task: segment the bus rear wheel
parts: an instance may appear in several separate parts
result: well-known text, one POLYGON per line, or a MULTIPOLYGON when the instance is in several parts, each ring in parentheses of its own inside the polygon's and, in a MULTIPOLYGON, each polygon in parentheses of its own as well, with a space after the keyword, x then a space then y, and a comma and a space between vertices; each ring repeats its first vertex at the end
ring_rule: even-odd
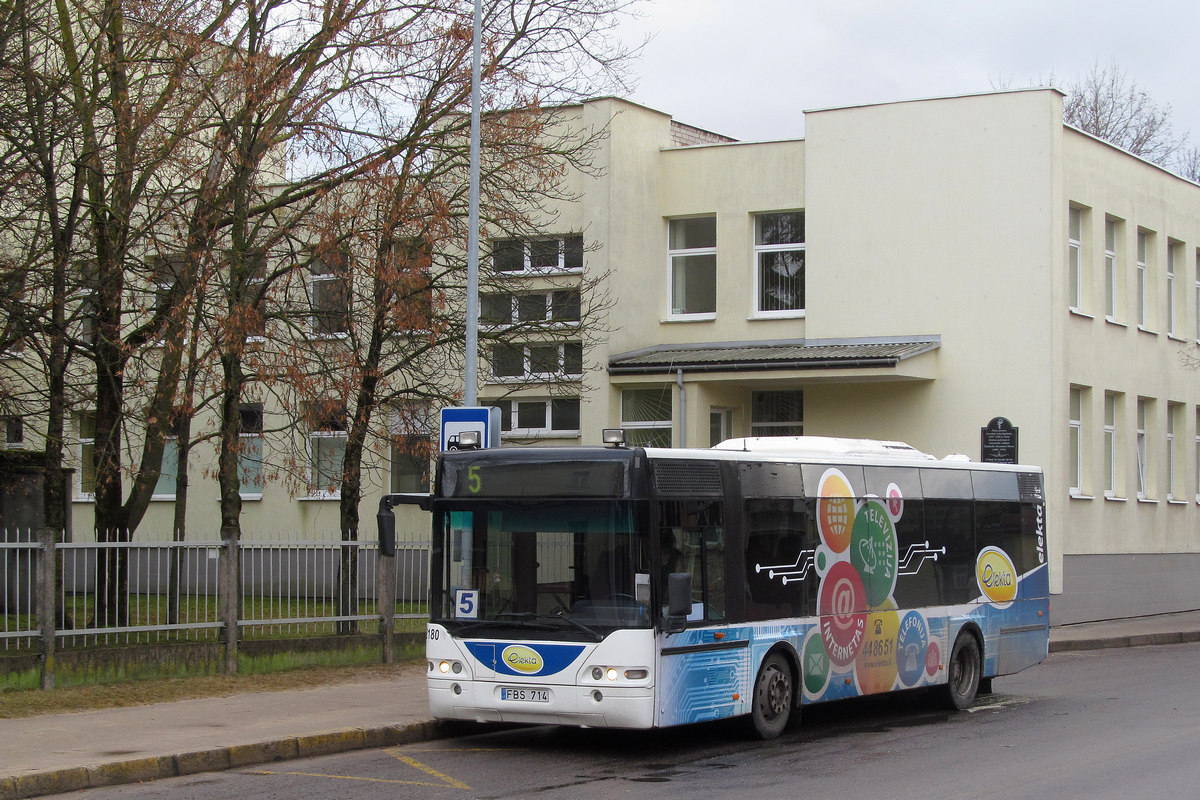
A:
POLYGON ((948 666, 948 681, 944 689, 944 699, 949 709, 962 710, 969 708, 974 702, 980 686, 982 673, 981 655, 977 639, 971 634, 964 631, 956 639, 948 666))
POLYGON ((792 672, 786 660, 779 653, 771 653, 764 660, 756 679, 752 697, 751 718, 755 734, 760 738, 766 740, 778 737, 787 726, 793 710, 794 684, 792 672))

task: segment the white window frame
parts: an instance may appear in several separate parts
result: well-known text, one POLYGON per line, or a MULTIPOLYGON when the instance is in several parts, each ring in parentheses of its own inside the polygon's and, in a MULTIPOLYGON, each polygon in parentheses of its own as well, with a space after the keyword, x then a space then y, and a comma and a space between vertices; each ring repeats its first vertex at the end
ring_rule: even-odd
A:
POLYGON ((342 441, 343 459, 338 461, 336 468, 340 469, 344 460, 344 449, 348 434, 345 425, 346 414, 345 409, 330 409, 329 419, 341 418, 343 422, 341 430, 334 427, 310 429, 306 436, 307 464, 309 493, 305 499, 314 500, 335 500, 341 497, 340 477, 336 488, 331 489, 324 486, 318 486, 319 470, 317 459, 318 452, 321 448, 319 443, 326 441, 342 441))
POLYGON ((555 327, 578 327, 582 313, 582 300, 580 290, 575 288, 557 288, 543 291, 527 292, 494 292, 490 296, 507 297, 509 304, 509 313, 506 319, 485 319, 482 301, 480 305, 480 323, 494 329, 519 325, 529 325, 545 323, 555 327), (555 318, 555 296, 561 294, 568 295, 574 293, 578 299, 579 314, 574 317, 555 318), (537 319, 523 319, 520 312, 521 299, 536 296, 544 297, 545 305, 545 315, 537 319))
POLYGON ((1070 309, 1077 311, 1082 311, 1082 220, 1083 210, 1079 207, 1073 205, 1069 207, 1068 222, 1068 271, 1070 303, 1070 309))
POLYGON ((733 423, 733 408, 712 406, 709 412, 709 431, 710 447, 732 437, 733 423))
POLYGON ((1084 461, 1083 444, 1083 387, 1071 386, 1069 392, 1069 412, 1068 435, 1070 492, 1074 495, 1083 495, 1083 465, 1084 461))
POLYGON ((716 239, 716 215, 709 214, 683 218, 667 219, 667 280, 668 320, 699 321, 716 319, 717 292, 716 239), (690 312, 679 309, 684 308, 676 302, 676 259, 682 263, 686 258, 711 257, 713 261, 713 311, 690 312), (712 220, 714 246, 683 248, 671 248, 673 226, 677 224, 701 219, 712 220))
POLYGON ((1200 505, 1200 404, 1195 408, 1195 425, 1196 425, 1194 437, 1195 461, 1194 465, 1196 469, 1196 502, 1200 505))
MULTIPOLYGON (((348 263, 344 263, 341 270, 313 254, 308 267, 309 336, 313 339, 346 339, 349 335, 349 328, 352 323, 351 318, 352 297, 350 290, 350 269, 348 263), (322 319, 318 302, 318 286, 342 284, 344 291, 344 304, 341 310, 344 314, 344 327, 337 330, 321 330, 317 320, 322 319), (318 263, 327 265, 329 271, 321 274, 314 273, 314 268, 318 263)), ((341 252, 340 257, 347 262, 350 256, 341 252)))
POLYGON ((1117 322, 1120 297, 1119 271, 1119 257, 1120 221, 1115 219, 1106 217, 1105 222, 1105 310, 1106 320, 1117 322))
POLYGON ((238 410, 243 416, 243 426, 239 434, 239 447, 237 468, 239 483, 239 494, 242 500, 262 500, 265 477, 263 466, 265 459, 265 435, 263 430, 247 431, 244 424, 245 412, 257 406, 260 424, 265 428, 265 409, 261 403, 241 403, 238 410), (248 481, 250 451, 247 448, 254 440, 258 440, 257 469, 259 480, 255 486, 248 481))
POLYGON ((1148 231, 1138 228, 1136 236, 1136 277, 1137 299, 1137 327, 1148 330, 1151 326, 1150 319, 1150 308, 1151 294, 1149 282, 1149 265, 1150 235, 1148 231))
POLYGON ((570 274, 577 274, 583 271, 584 263, 584 242, 581 234, 565 234, 557 236, 541 236, 517 239, 513 238, 497 239, 492 241, 491 266, 492 272, 499 276, 516 276, 570 274), (494 256, 497 244, 502 243, 515 242, 520 246, 522 258, 522 270, 501 270, 496 268, 494 256), (538 243, 557 242, 558 262, 556 266, 533 266, 533 244, 538 243), (577 265, 568 265, 568 245, 577 242, 581 262, 577 265))
POLYGON ((1135 446, 1137 462, 1137 475, 1138 485, 1137 496, 1139 500, 1146 500, 1150 498, 1148 483, 1149 445, 1148 439, 1149 399, 1142 397, 1138 397, 1136 403, 1136 429, 1135 446))
POLYGON ((87 465, 91 464, 92 477, 93 485, 95 480, 94 465, 95 431, 95 415, 91 413, 79 413, 76 418, 78 437, 76 454, 78 459, 79 467, 75 480, 76 500, 87 502, 94 502, 95 498, 94 484, 91 491, 84 490, 84 475, 88 468, 87 465), (86 420, 90 420, 91 436, 86 436, 86 420))
POLYGON ((1166 408, 1166 495, 1168 502, 1175 502, 1182 499, 1177 491, 1177 482, 1181 471, 1179 461, 1180 450, 1177 446, 1177 434, 1182 418, 1183 403, 1168 402, 1166 408))
POLYGON ((1104 495, 1108 498, 1117 498, 1117 484, 1119 479, 1117 455, 1118 451, 1118 397, 1116 393, 1106 392, 1104 399, 1104 431, 1105 453, 1105 484, 1104 495))
POLYGON ((753 278, 753 316, 759 318, 803 318, 806 314, 806 245, 805 241, 771 244, 760 244, 762 220, 767 217, 798 213, 804 225, 804 210, 793 211, 758 213, 754 215, 753 278), (763 271, 761 261, 761 256, 775 253, 799 253, 803 264, 800 284, 801 288, 802 301, 798 307, 790 309, 769 310, 761 308, 763 271))
POLYGON ((1166 265, 1166 278, 1167 312, 1166 326, 1168 335, 1173 336, 1177 335, 1177 310, 1178 306, 1177 297, 1176 267, 1178 254, 1182 249, 1182 244, 1169 238, 1167 242, 1166 265))
POLYGON ((764 436, 781 435, 790 436, 803 435, 804 429, 803 413, 804 405, 803 390, 786 390, 782 391, 774 391, 752 392, 751 403, 751 415, 750 436, 764 436), (799 419, 760 419, 756 417, 757 407, 756 398, 765 395, 797 395, 799 402, 799 419))
POLYGON ((1195 338, 1200 343, 1200 248, 1197 248, 1195 255, 1195 280, 1194 284, 1195 316, 1195 338))
POLYGON ((582 404, 579 396, 547 398, 539 397, 513 397, 502 400, 490 401, 490 405, 498 406, 501 410, 501 438, 578 438, 581 434, 581 420, 582 404), (573 401, 577 404, 579 423, 573 428, 554 428, 554 403, 558 401, 573 401), (536 405, 541 405, 543 409, 543 424, 539 426, 523 426, 519 425, 521 406, 527 411, 536 405))
POLYGON ((4 449, 9 450, 22 450, 26 448, 24 430, 24 418, 19 415, 11 415, 3 417, 5 438, 4 439, 4 449))
MULTIPOLYGON (((389 471, 388 482, 389 490, 393 492, 402 491, 396 487, 397 474, 396 470, 398 458, 403 458, 416 464, 417 459, 413 455, 397 448, 400 442, 417 441, 426 441, 430 443, 430 455, 437 453, 433 442, 436 438, 437 424, 430 405, 426 403, 410 402, 394 405, 391 410, 389 430, 392 440, 389 447, 389 471)), ((428 492, 432 479, 432 466, 427 460, 418 481, 419 487, 418 491, 428 492)))
POLYGON ((152 501, 174 501, 176 497, 176 491, 180 452, 178 436, 168 434, 164 439, 164 447, 161 462, 159 478, 155 485, 151 498, 152 501), (168 471, 168 462, 173 453, 174 469, 168 471))
POLYGON ((621 416, 621 427, 629 434, 634 433, 629 439, 629 444, 637 445, 644 441, 642 434, 652 436, 665 432, 668 444, 674 442, 673 430, 674 396, 670 385, 648 385, 622 389, 620 402, 621 416), (625 416, 626 400, 630 393, 651 390, 664 392, 669 402, 668 418, 651 420, 646 419, 630 420, 625 416))
POLYGON ((495 373, 494 358, 492 365, 492 378, 497 383, 509 383, 530 380, 578 380, 582 378, 584 370, 583 363, 583 344, 578 341, 567 342, 531 343, 496 346, 518 348, 522 349, 523 371, 518 375, 499 375, 495 373), (534 361, 532 353, 534 348, 557 348, 557 366, 554 372, 533 372, 534 361), (570 346, 578 346, 580 350, 580 372, 566 372, 566 349, 570 346))

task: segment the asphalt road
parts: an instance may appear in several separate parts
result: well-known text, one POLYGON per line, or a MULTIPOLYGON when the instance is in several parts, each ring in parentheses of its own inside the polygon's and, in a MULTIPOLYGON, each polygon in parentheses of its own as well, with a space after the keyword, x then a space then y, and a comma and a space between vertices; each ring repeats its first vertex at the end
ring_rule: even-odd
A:
POLYGON ((1025 673, 995 681, 995 694, 983 697, 969 714, 935 710, 926 695, 909 693, 806 709, 801 727, 770 743, 752 741, 741 724, 717 724, 638 733, 541 727, 506 729, 470 727, 463 737, 417 745, 353 753, 60 796, 105 800, 112 798, 194 798, 208 800, 304 800, 308 798, 531 798, 562 799, 741 797, 749 796, 916 800, 940 798, 1049 797, 1126 800, 1131 797, 1200 797, 1200 643, 1058 654, 1025 673))

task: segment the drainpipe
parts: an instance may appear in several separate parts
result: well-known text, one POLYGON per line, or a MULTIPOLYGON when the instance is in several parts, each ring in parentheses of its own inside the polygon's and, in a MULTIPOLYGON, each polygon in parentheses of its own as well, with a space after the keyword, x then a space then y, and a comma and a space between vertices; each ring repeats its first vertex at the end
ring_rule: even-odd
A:
POLYGON ((683 374, 683 368, 677 368, 677 385, 679 390, 680 404, 680 411, 679 415, 680 421, 680 430, 679 445, 681 448, 687 446, 686 435, 686 391, 684 387, 683 374))

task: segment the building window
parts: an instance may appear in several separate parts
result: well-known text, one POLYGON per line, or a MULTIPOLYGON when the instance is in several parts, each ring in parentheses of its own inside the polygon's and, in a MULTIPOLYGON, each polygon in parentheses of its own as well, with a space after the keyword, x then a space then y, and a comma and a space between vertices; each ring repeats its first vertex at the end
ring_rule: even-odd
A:
POLYGON ((1112 498, 1117 497, 1118 467, 1117 457, 1118 447, 1117 437, 1118 433, 1117 423, 1118 415, 1118 397, 1116 393, 1106 392, 1104 400, 1104 435, 1105 457, 1105 496, 1112 498))
POLYGON ((668 384, 660 387, 629 389, 622 390, 621 401, 621 424, 626 433, 629 446, 670 447, 672 440, 672 388, 668 384))
POLYGON ((183 283, 186 267, 186 257, 180 254, 160 256, 153 259, 150 266, 152 273, 151 279, 154 287, 154 306, 153 311, 156 315, 164 314, 179 302, 179 297, 186 288, 183 283))
POLYGON ((511 325, 542 322, 561 323, 575 323, 581 319, 581 298, 578 288, 531 293, 489 293, 480 296, 480 320, 486 325, 511 325))
POLYGON ((99 271, 94 261, 86 260, 79 267, 79 282, 75 323, 73 326, 81 344, 89 346, 95 344, 99 321, 99 271))
POLYGON ((428 241, 421 237, 397 237, 390 244, 391 267, 395 276, 394 281, 395 297, 393 313, 396 330, 408 332, 431 331, 434 311, 432 265, 432 250, 428 241))
POLYGON ((5 449, 14 450, 24 448, 24 420, 22 416, 7 416, 3 418, 5 435, 4 445, 5 449))
POLYGON ((1120 270, 1118 257, 1119 237, 1119 221, 1106 217, 1105 224, 1105 316, 1110 320, 1116 321, 1120 294, 1120 270))
POLYGON ((176 496, 176 491, 180 452, 178 436, 168 435, 165 439, 159 472, 159 476, 153 491, 152 499, 161 500, 173 500, 176 496))
POLYGON ((714 316, 716 311, 716 217, 704 217, 668 220, 669 298, 670 316, 675 317, 714 316))
POLYGON ((391 452, 390 491, 396 493, 424 493, 430 490, 430 464, 434 452, 435 424, 428 405, 417 403, 405 403, 395 406, 392 411, 390 448, 391 452))
POLYGON ((1083 210, 1072 205, 1069 209, 1068 228, 1068 250, 1067 259, 1068 267, 1070 308, 1079 311, 1082 307, 1082 286, 1083 282, 1082 269, 1082 220, 1083 210))
POLYGON ((564 343, 510 344, 495 344, 491 350, 491 362, 493 377, 498 380, 512 380, 556 378, 579 378, 583 372, 583 348, 580 342, 564 343))
POLYGON ((0 357, 16 357, 25 350, 24 336, 27 332, 22 320, 21 307, 25 290, 26 272, 15 267, 10 271, 0 273, 0 291, 4 295, 0 299, 0 357))
POLYGON ((1137 497, 1142 500, 1150 498, 1148 486, 1149 456, 1148 426, 1150 421, 1150 406, 1152 400, 1142 397, 1138 397, 1136 407, 1136 429, 1135 444, 1137 463, 1137 497))
POLYGON ((313 255, 309 265, 309 284, 312 334, 319 337, 335 337, 348 333, 350 320, 349 267, 349 255, 339 252, 332 252, 321 256, 313 255))
POLYGON ((1143 328, 1149 328, 1151 324, 1150 315, 1151 292, 1150 283, 1149 261, 1151 245, 1149 232, 1138 228, 1136 245, 1137 251, 1136 257, 1137 325, 1143 328))
POLYGON ((1167 315, 1166 322, 1168 334, 1173 336, 1178 334, 1177 317, 1178 309, 1181 305, 1178 301, 1178 283, 1176 279, 1176 268, 1182 257, 1182 243, 1169 240, 1167 246, 1166 273, 1167 315))
POLYGON ((1079 387, 1071 387, 1069 397, 1069 465, 1070 493, 1078 495, 1083 493, 1083 423, 1082 419, 1083 403, 1083 389, 1079 387))
POLYGON ((78 453, 79 467, 77 483, 79 499, 94 500, 96 483, 95 464, 95 416, 90 413, 80 413, 77 418, 78 434, 78 453))
POLYGON ((517 436, 578 436, 580 431, 580 398, 523 399, 499 400, 484 403, 500 408, 501 432, 517 436))
POLYGON ((1183 413, 1184 404, 1169 402, 1167 406, 1166 423, 1166 490, 1168 502, 1182 499, 1179 489, 1179 482, 1183 472, 1181 456, 1183 448, 1177 446, 1177 433, 1182 429, 1183 413))
POLYGON ((1196 323, 1195 336, 1198 341, 1200 341, 1200 248, 1197 248, 1195 259, 1195 281, 1194 288, 1196 316, 1195 319, 1196 323))
POLYGON ((752 393, 751 406, 751 436, 803 436, 803 391, 764 391, 752 393))
POLYGON ((316 498, 327 498, 334 499, 340 497, 340 491, 347 436, 347 421, 345 408, 331 403, 316 403, 309 409, 310 429, 308 436, 310 483, 310 496, 316 498))
POLYGON ((1196 487, 1196 501, 1200 504, 1200 406, 1197 406, 1196 410, 1194 446, 1195 448, 1195 458, 1196 478, 1197 482, 1196 487))
POLYGON ((263 462, 264 458, 264 412, 262 403, 249 403, 239 405, 240 423, 238 462, 239 493, 243 499, 262 499, 264 480, 263 462))
POLYGON ((710 411, 710 429, 709 434, 710 446, 714 446, 732 437, 733 409, 712 407, 710 411))
POLYGON ((773 315, 782 312, 802 312, 805 307, 805 222, 804 211, 779 213, 759 214, 755 216, 755 280, 756 314, 773 315))
POLYGON ((498 273, 511 275, 525 273, 567 272, 581 271, 583 267, 583 239, 581 235, 570 235, 562 237, 527 239, 499 239, 492 243, 492 256, 493 270, 498 273))

